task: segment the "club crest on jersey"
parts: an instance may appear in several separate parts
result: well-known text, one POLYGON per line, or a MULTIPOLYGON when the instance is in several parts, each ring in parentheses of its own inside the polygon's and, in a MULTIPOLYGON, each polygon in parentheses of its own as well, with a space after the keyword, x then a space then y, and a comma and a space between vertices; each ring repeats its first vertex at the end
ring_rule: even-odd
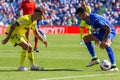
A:
POLYGON ((23 24, 25 22, 21 20, 22 21, 17 22, 20 24, 23 24))

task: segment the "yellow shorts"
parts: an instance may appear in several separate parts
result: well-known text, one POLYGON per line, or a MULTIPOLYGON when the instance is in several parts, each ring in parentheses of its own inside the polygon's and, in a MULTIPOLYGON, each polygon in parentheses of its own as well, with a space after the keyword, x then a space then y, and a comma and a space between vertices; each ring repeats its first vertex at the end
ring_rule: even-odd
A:
POLYGON ((88 29, 91 29, 91 26, 87 24, 84 20, 81 20, 80 26, 84 28, 84 27, 88 29))
POLYGON ((22 42, 26 42, 27 40, 25 36, 25 35, 16 34, 12 34, 10 38, 11 43, 15 46, 18 44, 22 42))

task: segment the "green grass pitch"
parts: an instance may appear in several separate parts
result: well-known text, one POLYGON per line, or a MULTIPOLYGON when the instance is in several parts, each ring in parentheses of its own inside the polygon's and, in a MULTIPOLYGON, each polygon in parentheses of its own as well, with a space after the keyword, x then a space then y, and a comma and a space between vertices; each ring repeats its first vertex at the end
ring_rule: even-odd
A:
MULTIPOLYGON (((43 44, 39 41, 39 45, 40 53, 35 53, 35 60, 36 64, 45 68, 45 70, 43 71, 31 71, 23 72, 17 71, 17 67, 19 66, 19 60, 21 48, 19 47, 13 47, 11 43, 9 42, 5 45, 0 44, 0 80, 120 80, 120 72, 111 72, 101 71, 99 65, 97 65, 90 67, 89 68, 85 67, 91 59, 91 57, 88 52, 84 44, 80 45, 79 42, 80 42, 80 38, 79 34, 72 34, 70 35, 66 34, 62 35, 52 34, 51 35, 47 35, 47 39, 49 43, 48 48, 45 48, 43 44)), ((120 35, 117 35, 112 46, 115 53, 116 60, 118 68, 120 69, 120 35)), ((97 47, 95 47, 95 50, 99 59, 101 60, 106 59, 108 59, 107 54, 105 50, 102 50, 97 47)), ((29 61, 27 60, 26 60, 25 65, 29 70, 29 61)), ((31 37, 31 41, 30 41, 32 45, 34 44, 34 40, 32 35, 31 37)), ((0 35, 0 42, 5 37, 4 35, 0 35)))

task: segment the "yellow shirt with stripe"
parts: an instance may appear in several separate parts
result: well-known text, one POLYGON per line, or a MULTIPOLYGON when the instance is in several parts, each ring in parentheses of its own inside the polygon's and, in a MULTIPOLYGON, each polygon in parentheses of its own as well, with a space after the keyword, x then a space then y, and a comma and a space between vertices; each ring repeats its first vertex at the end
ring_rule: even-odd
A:
MULTIPOLYGON (((26 16, 22 16, 18 18, 15 22, 17 22, 19 26, 17 26, 15 27, 13 32, 11 33, 14 34, 24 34, 30 29, 35 30, 37 28, 36 25, 36 21, 33 21, 32 23, 31 15, 24 15, 26 16)), ((11 25, 7 28, 6 32, 8 33, 11 25)))
MULTIPOLYGON (((26 16, 22 16, 18 18, 15 22, 19 23, 17 24, 19 25, 15 27, 10 37, 10 40, 14 46, 17 44, 21 43, 22 42, 26 42, 27 40, 25 36, 25 34, 29 29, 36 30, 37 29, 36 25, 36 21, 31 22, 33 21, 32 20, 31 17, 32 19, 31 15, 24 15, 26 16)), ((6 30, 6 33, 8 33, 10 29, 11 24, 6 30)))
MULTIPOLYGON (((91 28, 88 24, 85 24, 87 23, 83 20, 81 20, 80 26, 85 27, 88 29, 91 28)), ((91 9, 90 6, 86 6, 85 8, 87 12, 91 13, 91 9)))

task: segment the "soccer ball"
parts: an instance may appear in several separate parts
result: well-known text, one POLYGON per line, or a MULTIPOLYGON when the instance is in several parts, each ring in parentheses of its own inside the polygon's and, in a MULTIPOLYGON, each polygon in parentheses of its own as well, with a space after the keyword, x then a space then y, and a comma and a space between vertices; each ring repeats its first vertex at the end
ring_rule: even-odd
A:
POLYGON ((101 70, 107 71, 108 70, 111 68, 111 63, 107 60, 102 60, 102 63, 101 61, 100 66, 101 70))

